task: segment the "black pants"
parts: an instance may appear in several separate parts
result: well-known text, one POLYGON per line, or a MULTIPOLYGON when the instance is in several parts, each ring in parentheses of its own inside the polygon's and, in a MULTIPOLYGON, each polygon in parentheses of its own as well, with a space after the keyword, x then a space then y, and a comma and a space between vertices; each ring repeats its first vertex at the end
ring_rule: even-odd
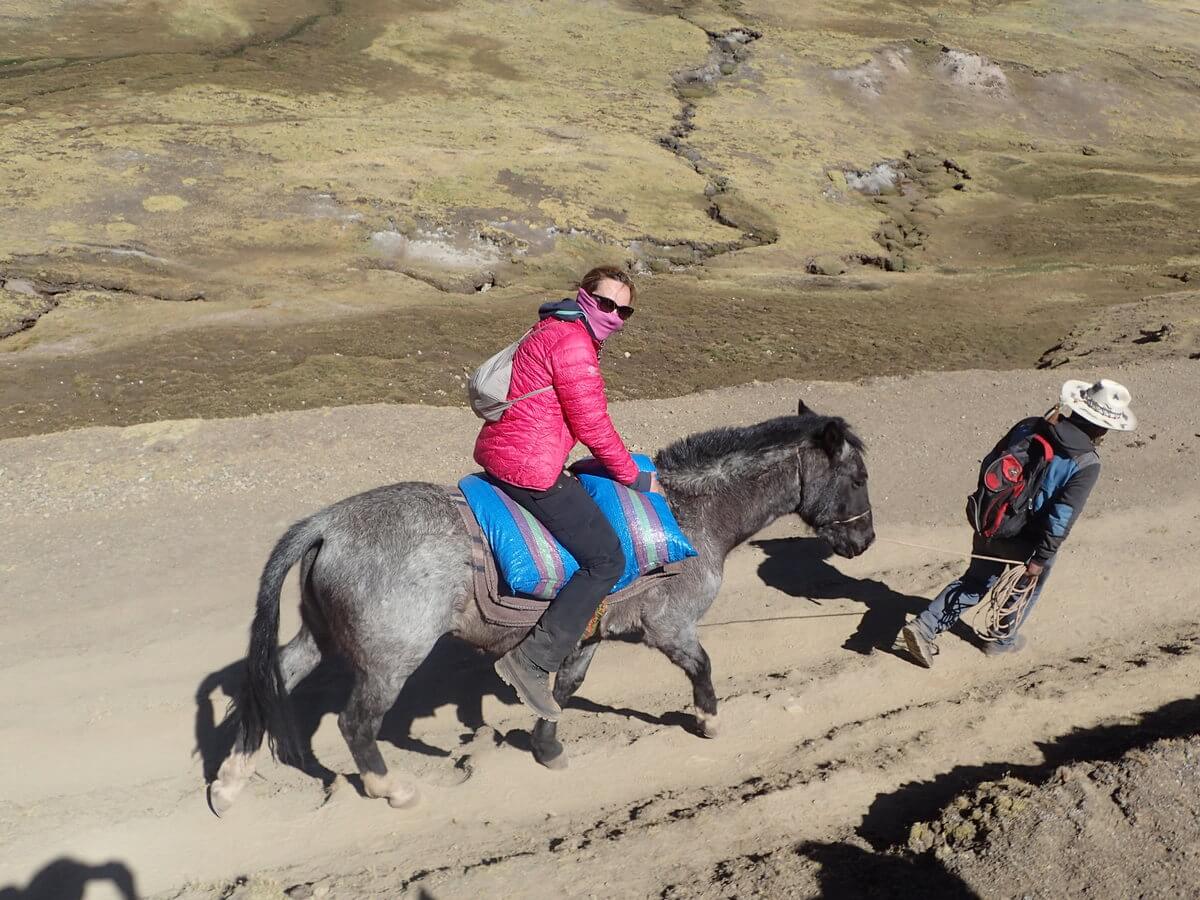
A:
POLYGON ((556 672, 565 658, 571 653, 600 604, 623 574, 625 565, 624 553, 617 536, 607 519, 579 481, 564 472, 550 489, 543 491, 530 490, 505 483, 496 479, 495 483, 517 503, 532 514, 578 562, 580 568, 563 587, 532 631, 520 645, 523 652, 540 667, 549 672, 556 672))

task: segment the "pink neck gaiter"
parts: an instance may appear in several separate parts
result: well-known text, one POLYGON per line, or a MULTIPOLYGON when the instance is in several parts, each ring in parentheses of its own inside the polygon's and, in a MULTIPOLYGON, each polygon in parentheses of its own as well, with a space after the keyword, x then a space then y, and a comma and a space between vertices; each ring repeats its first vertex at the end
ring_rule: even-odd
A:
POLYGON ((577 301, 585 316, 593 334, 597 340, 602 342, 623 327, 624 322, 616 312, 604 312, 599 309, 594 298, 585 289, 580 288, 577 295, 577 301))

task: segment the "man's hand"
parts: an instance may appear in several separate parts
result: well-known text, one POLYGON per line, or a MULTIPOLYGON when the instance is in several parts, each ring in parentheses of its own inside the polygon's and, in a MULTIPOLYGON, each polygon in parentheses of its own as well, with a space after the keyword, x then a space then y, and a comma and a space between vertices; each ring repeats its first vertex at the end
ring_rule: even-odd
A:
POLYGON ((1025 575, 1032 579, 1036 579, 1040 577, 1045 568, 1045 564, 1037 560, 1030 560, 1025 567, 1025 575))

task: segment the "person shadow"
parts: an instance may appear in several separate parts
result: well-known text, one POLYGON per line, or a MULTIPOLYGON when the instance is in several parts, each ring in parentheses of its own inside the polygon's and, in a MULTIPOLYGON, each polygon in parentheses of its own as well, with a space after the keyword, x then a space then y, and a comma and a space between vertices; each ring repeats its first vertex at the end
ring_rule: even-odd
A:
MULTIPOLYGON (((408 752, 450 760, 460 754, 484 725, 483 699, 494 695, 509 706, 520 702, 513 690, 501 681, 493 669, 491 658, 450 635, 445 635, 407 681, 395 705, 385 717, 378 738, 408 752), (410 735, 414 721, 431 715, 446 704, 453 705, 464 731, 459 735, 459 747, 447 748, 432 745, 410 735)), ((353 685, 353 673, 342 658, 324 659, 291 693, 290 702, 301 744, 301 758, 286 763, 330 786, 338 775, 318 762, 311 744, 324 716, 339 713, 345 708, 353 685)), ((195 694, 194 751, 201 758, 205 783, 211 783, 234 745, 235 729, 214 697, 218 690, 228 698, 239 694, 246 672, 244 657, 210 673, 200 683, 195 694)), ((522 733, 502 736, 500 740, 521 746, 522 733)), ((358 786, 356 775, 350 781, 358 786)))
POLYGON ((48 864, 36 874, 24 888, 13 885, 0 887, 0 900, 83 900, 90 884, 94 882, 111 882, 123 900, 137 900, 138 894, 133 872, 124 864, 115 860, 93 866, 67 857, 62 857, 48 864))
MULTIPOLYGON (((879 580, 846 575, 828 562, 834 552, 824 540, 811 537, 754 540, 750 544, 767 554, 757 572, 766 584, 791 596, 808 600, 819 605, 822 600, 848 599, 866 606, 856 630, 843 644, 843 648, 866 656, 877 650, 908 658, 896 645, 897 637, 907 618, 922 612, 930 602, 927 598, 900 593, 879 580)), ((983 644, 969 627, 959 621, 951 632, 981 648, 983 644)))

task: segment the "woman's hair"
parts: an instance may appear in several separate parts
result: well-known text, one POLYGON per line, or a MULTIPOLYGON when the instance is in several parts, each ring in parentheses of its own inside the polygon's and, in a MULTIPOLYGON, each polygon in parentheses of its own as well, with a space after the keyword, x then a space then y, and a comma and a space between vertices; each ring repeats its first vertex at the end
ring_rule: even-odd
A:
POLYGON ((594 268, 587 272, 579 282, 579 286, 589 293, 593 293, 600 282, 605 279, 612 279, 626 286, 630 293, 630 304, 635 303, 637 298, 637 290, 631 275, 621 267, 609 265, 602 265, 594 268))

